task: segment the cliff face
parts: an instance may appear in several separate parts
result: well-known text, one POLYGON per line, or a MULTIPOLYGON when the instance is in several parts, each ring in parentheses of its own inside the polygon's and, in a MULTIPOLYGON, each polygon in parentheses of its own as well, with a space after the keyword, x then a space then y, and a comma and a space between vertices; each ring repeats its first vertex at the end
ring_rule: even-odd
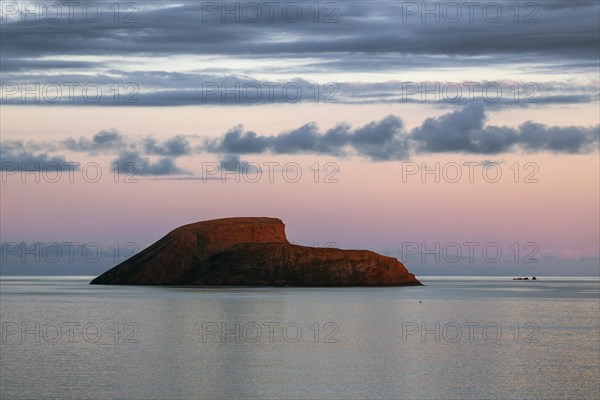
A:
POLYGON ((149 247, 93 280, 92 284, 238 285, 251 286, 373 286, 420 285, 419 281, 396 259, 363 250, 343 250, 327 248, 314 248, 289 244, 285 235, 285 226, 281 220, 273 218, 228 218, 185 225, 174 230, 149 247))
POLYGON ((207 259, 200 268, 191 270, 185 276, 185 281, 195 285, 244 285, 248 282, 258 285, 321 286, 392 286, 419 283, 398 260, 363 250, 343 250, 331 248, 314 248, 295 245, 277 243, 251 244, 236 245, 207 259))

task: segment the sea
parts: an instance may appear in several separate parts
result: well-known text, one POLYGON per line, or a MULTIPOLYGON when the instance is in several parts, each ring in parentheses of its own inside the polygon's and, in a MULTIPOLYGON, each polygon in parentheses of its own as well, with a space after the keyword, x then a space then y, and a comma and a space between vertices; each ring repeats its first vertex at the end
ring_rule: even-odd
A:
POLYGON ((600 399, 600 278, 539 277, 536 281, 515 281, 510 277, 419 277, 425 286, 362 288, 103 286, 89 285, 90 276, 4 276, 0 278, 0 399, 600 399))

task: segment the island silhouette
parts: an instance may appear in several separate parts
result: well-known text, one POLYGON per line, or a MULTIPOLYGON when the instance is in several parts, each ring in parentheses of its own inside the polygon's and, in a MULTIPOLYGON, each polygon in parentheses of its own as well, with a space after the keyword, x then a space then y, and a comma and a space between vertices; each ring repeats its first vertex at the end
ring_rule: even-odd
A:
POLYGON ((263 217, 236 217, 204 221, 185 225, 175 229, 145 249, 92 280, 91 284, 136 285, 250 286, 313 286, 317 287, 332 286, 413 286, 422 284, 397 259, 366 250, 345 250, 334 248, 309 247, 292 244, 286 238, 284 223, 280 219, 263 217))

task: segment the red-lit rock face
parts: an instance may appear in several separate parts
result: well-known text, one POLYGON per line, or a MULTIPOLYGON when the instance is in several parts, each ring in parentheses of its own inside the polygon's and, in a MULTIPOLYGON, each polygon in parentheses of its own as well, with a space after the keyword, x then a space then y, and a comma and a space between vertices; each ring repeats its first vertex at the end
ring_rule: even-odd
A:
POLYGON ((149 247, 93 280, 91 284, 151 284, 194 285, 295 286, 381 286, 420 285, 419 281, 397 260, 368 251, 305 247, 289 244, 285 235, 285 226, 281 220, 273 218, 227 218, 190 224, 177 228, 149 247))

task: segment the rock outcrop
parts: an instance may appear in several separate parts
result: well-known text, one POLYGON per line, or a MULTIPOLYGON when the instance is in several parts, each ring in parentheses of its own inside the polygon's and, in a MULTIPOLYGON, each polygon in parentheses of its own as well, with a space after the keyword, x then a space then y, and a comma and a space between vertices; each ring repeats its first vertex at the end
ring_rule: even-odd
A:
POLYGON ((289 244, 285 234, 285 226, 281 220, 273 218, 225 218, 186 225, 174 230, 144 250, 94 279, 91 284, 160 285, 223 285, 252 286, 389 286, 420 285, 419 281, 396 259, 365 250, 343 250, 331 248, 315 248, 289 244))

